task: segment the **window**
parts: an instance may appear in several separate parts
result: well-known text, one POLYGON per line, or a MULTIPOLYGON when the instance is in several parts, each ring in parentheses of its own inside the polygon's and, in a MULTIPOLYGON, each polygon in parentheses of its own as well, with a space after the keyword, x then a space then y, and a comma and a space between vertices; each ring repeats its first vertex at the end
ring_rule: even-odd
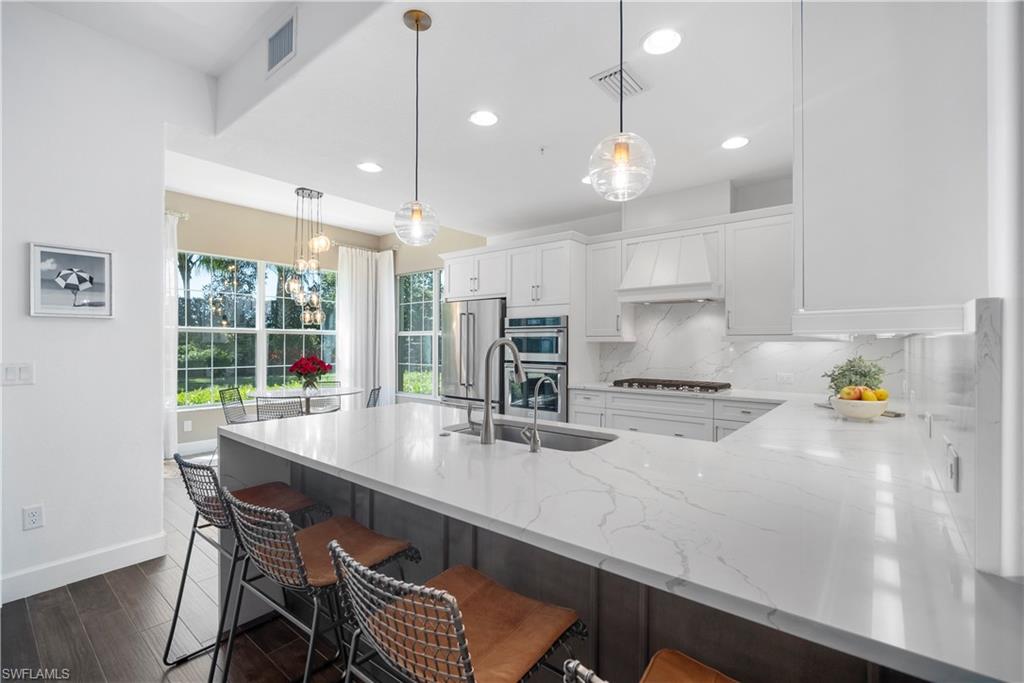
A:
POLYGON ((256 388, 300 383, 287 374, 287 367, 301 355, 314 353, 334 364, 336 273, 323 270, 319 282, 307 281, 320 287, 326 319, 322 326, 301 326, 300 310, 291 299, 283 295, 283 282, 291 272, 287 266, 186 252, 180 252, 178 259, 178 406, 201 406, 219 403, 219 390, 238 385, 244 398, 249 398, 256 388), (258 315, 260 299, 263 303, 263 316, 258 315))
POLYGON ((435 396, 439 393, 441 351, 440 346, 439 304, 443 296, 442 271, 438 270, 399 275, 397 279, 397 326, 398 334, 397 363, 397 388, 399 392, 435 396))

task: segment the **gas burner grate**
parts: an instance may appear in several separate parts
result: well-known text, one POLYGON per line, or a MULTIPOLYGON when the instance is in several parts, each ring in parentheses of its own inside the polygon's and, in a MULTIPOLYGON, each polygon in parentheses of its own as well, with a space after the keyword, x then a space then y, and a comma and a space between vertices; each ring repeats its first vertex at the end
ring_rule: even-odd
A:
POLYGON ((677 380, 642 378, 626 378, 613 381, 613 386, 625 388, 654 389, 658 390, 703 393, 715 393, 730 389, 732 384, 721 382, 702 381, 692 380, 677 380))

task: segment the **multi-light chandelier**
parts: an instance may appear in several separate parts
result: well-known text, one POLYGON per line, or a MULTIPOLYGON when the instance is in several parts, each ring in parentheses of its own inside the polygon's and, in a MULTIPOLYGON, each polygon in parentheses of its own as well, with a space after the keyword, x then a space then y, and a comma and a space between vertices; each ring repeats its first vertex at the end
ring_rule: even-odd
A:
POLYGON ((288 277, 285 284, 286 291, 301 308, 301 321, 304 326, 318 326, 324 322, 325 316, 322 306, 320 287, 320 254, 332 246, 331 239, 324 234, 321 207, 322 192, 308 188, 300 187, 295 189, 296 199, 295 237, 294 250, 293 271, 288 277))

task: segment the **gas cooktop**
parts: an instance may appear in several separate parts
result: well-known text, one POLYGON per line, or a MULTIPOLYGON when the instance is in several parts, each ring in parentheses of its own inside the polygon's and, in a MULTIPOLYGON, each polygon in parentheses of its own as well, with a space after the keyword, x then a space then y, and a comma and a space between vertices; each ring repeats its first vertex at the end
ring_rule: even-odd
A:
POLYGON ((732 388, 730 383, 690 380, 678 380, 643 378, 625 378, 613 381, 613 386, 625 388, 636 388, 701 393, 715 393, 732 388))

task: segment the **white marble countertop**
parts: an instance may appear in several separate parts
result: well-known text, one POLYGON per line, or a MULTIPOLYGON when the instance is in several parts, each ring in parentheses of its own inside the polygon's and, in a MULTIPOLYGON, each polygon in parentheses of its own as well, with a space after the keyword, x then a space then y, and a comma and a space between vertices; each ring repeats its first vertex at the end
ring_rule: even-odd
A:
POLYGON ((1024 680, 1024 592, 1021 585, 976 572, 911 426, 899 419, 852 423, 804 398, 792 399, 718 443, 611 430, 619 439, 590 451, 569 453, 547 450, 531 455, 524 444, 481 446, 476 438, 457 434, 441 436, 442 428, 465 418, 457 409, 415 403, 220 428, 220 434, 327 473, 653 586, 846 652, 929 679, 963 678, 944 665, 1010 681, 1024 680))

